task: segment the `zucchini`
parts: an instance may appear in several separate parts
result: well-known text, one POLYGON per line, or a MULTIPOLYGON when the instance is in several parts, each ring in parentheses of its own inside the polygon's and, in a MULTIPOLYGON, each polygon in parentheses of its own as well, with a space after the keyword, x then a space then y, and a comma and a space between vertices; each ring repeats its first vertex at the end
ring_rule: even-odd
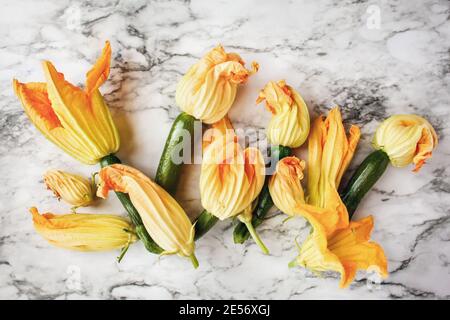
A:
MULTIPOLYGON (((132 203, 129 197, 126 193, 119 192, 115 192, 116 195, 129 215, 130 219, 135 226, 135 231, 140 240, 142 241, 146 249, 152 253, 157 254, 161 254, 164 250, 158 246, 150 236, 144 226, 141 218, 138 212, 132 203)), ((118 163, 120 164, 121 162, 119 158, 113 154, 104 157, 100 160, 100 164, 102 168, 110 165, 118 163)))
POLYGON ((203 210, 197 219, 195 225, 195 240, 199 239, 201 237, 205 234, 217 223, 218 219, 218 218, 213 215, 206 210, 203 210))
POLYGON ((341 198, 347 208, 349 215, 349 219, 351 219, 360 202, 366 194, 383 174, 385 171, 390 161, 388 156, 383 150, 376 150, 367 156, 357 169, 341 193, 341 198))
MULTIPOLYGON (((258 202, 253 212, 252 220, 252 224, 254 228, 258 227, 265 219, 265 217, 270 209, 272 208, 273 202, 269 192, 268 183, 271 176, 267 174, 263 188, 258 198, 258 202)), ((250 237, 250 233, 247 227, 243 222, 239 222, 235 227, 233 232, 233 236, 234 242, 242 244, 250 237)), ((271 158, 271 164, 278 160, 288 156, 291 154, 291 149, 288 147, 279 145, 277 146, 273 146, 269 149, 271 158)))
POLYGON ((180 152, 179 156, 182 156, 183 150, 179 151, 179 145, 182 143, 186 133, 190 135, 191 140, 190 142, 192 145, 194 126, 195 118, 186 113, 182 112, 174 121, 162 153, 155 178, 155 182, 162 187, 173 196, 176 191, 182 166, 183 163, 174 163, 173 156, 175 152, 180 152))
MULTIPOLYGON (((182 142, 186 131, 190 134, 191 139, 191 143, 193 143, 194 125, 196 119, 192 116, 186 113, 182 112, 174 121, 161 156, 155 178, 155 182, 157 183, 173 196, 175 194, 183 163, 174 163, 172 159, 174 152, 179 152, 179 146, 182 142)), ((203 210, 197 219, 195 225, 195 240, 197 240, 212 228, 217 223, 218 219, 207 211, 203 210)))

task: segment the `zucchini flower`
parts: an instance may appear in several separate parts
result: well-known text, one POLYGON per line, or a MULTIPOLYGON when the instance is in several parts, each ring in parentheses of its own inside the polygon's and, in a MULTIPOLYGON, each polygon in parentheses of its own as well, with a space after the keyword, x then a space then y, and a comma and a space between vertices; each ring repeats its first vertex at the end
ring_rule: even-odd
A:
POLYGON ((215 133, 209 136, 205 134, 207 142, 204 141, 204 151, 200 177, 200 191, 203 208, 221 220, 237 216, 242 222, 246 224, 250 232, 259 246, 267 253, 267 249, 257 235, 251 223, 251 211, 249 208, 262 189, 264 183, 265 173, 265 166, 263 157, 260 151, 255 148, 246 148, 244 151, 240 146, 231 124, 227 117, 212 126, 215 133))
POLYGON ((306 205, 303 188, 301 184, 301 181, 304 177, 303 171, 305 167, 305 162, 294 156, 282 158, 277 164, 276 171, 271 177, 268 185, 271 197, 276 207, 288 215, 292 216, 296 210, 297 207, 301 205, 306 205))
POLYGON ((195 268, 198 267, 198 262, 194 254, 194 228, 184 210, 172 196, 142 173, 134 168, 124 165, 118 164, 115 164, 102 168, 99 173, 99 179, 100 183, 97 192, 97 196, 103 198, 107 197, 109 190, 128 194, 133 205, 137 210, 143 222, 145 228, 153 240, 164 250, 163 255, 174 254, 190 258, 195 268))
POLYGON ((425 162, 426 159, 431 158, 433 149, 438 145, 438 139, 435 130, 427 120, 419 116, 411 114, 395 115, 383 121, 376 131, 373 140, 373 145, 375 149, 384 151, 388 156, 392 165, 396 167, 404 167, 412 163, 415 165, 414 172, 418 172, 425 162))
POLYGON ((91 183, 86 179, 81 176, 57 170, 49 170, 44 175, 44 182, 48 188, 52 191, 58 199, 61 199, 70 204, 76 208, 90 205, 94 200, 94 191, 91 183))
POLYGON ((14 78, 13 85, 16 94, 21 101, 24 109, 30 120, 45 137, 76 159, 87 164, 95 164, 103 157, 117 151, 119 147, 119 136, 106 103, 98 89, 107 79, 110 69, 111 49, 107 41, 101 56, 86 76, 86 84, 84 90, 77 87, 66 81, 63 74, 58 72, 50 61, 43 61, 43 68, 46 79, 46 83, 39 82, 21 83, 14 78))
POLYGON ((57 215, 50 213, 40 214, 34 206, 30 211, 33 217, 34 226, 37 232, 51 244, 66 249, 82 251, 101 251, 122 248, 126 248, 137 239, 134 232, 134 228, 130 222, 122 217, 108 214, 71 214, 57 215))
POLYGON ((377 243, 370 241, 370 237, 373 227, 373 220, 372 215, 355 222, 351 221, 348 226, 337 230, 333 233, 328 235, 323 225, 314 217, 314 216, 306 214, 306 217, 314 230, 300 248, 300 254, 295 260, 290 263, 290 266, 297 264, 318 273, 325 271, 335 271, 341 274, 340 288, 348 287, 353 280, 358 270, 363 270, 376 271, 381 277, 385 278, 388 276, 387 265, 387 260, 383 250, 377 243))
POLYGON ((306 140, 308 136, 310 128, 310 119, 308 109, 300 94, 282 80, 277 82, 270 81, 260 93, 256 102, 259 103, 265 100, 267 109, 273 114, 272 118, 267 128, 267 134, 269 142, 273 145, 280 145, 292 148, 300 147, 306 140))
POLYGON ((328 221, 331 228, 343 227, 348 225, 348 213, 346 207, 339 196, 338 189, 342 177, 349 165, 352 159, 360 137, 360 131, 359 127, 352 125, 349 130, 349 135, 347 136, 342 120, 341 114, 337 106, 331 110, 326 118, 320 116, 314 121, 309 140, 308 147, 308 172, 307 195, 307 204, 336 213, 334 219, 328 221))
POLYGON ((183 111, 196 118, 208 124, 211 124, 218 121, 224 117, 231 107, 235 99, 238 85, 246 82, 247 78, 258 70, 258 64, 254 62, 252 71, 248 70, 244 67, 244 62, 238 54, 234 53, 226 53, 223 47, 219 45, 206 54, 203 58, 191 67, 178 83, 176 91, 176 102, 183 111))

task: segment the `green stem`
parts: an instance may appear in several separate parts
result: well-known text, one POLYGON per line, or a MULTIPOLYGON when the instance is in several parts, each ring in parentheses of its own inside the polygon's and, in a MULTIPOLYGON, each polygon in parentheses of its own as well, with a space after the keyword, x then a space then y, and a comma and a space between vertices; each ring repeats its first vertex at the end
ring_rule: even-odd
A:
MULTIPOLYGON (((141 218, 137 210, 133 205, 128 195, 124 193, 120 192, 115 192, 117 197, 127 212, 132 222, 136 227, 135 231, 138 237, 143 243, 146 249, 150 252, 156 254, 161 254, 163 251, 150 236, 144 226, 141 218)), ((113 154, 104 157, 100 160, 100 164, 102 168, 113 164, 119 164, 121 163, 120 159, 113 154)))
MULTIPOLYGON (((258 198, 258 202, 253 212, 252 216, 252 224, 255 229, 264 221, 266 216, 269 211, 273 206, 273 202, 269 192, 268 183, 272 175, 267 175, 265 181, 263 188, 258 198)), ((283 146, 272 146, 270 150, 271 150, 271 162, 273 168, 275 166, 277 161, 291 154, 291 148, 283 146)), ((250 236, 248 229, 244 223, 240 221, 236 226, 233 232, 233 238, 235 243, 244 243, 250 236)))
POLYGON ((260 247, 264 254, 269 254, 269 251, 260 238, 256 231, 251 222, 246 222, 245 224, 250 234, 254 240, 256 244, 260 247))
POLYGON ((199 263, 194 253, 192 253, 189 257, 195 269, 197 269, 199 267, 199 263))
POLYGON ((297 265, 296 260, 295 258, 294 260, 293 260, 288 263, 288 267, 291 268, 295 267, 297 265))

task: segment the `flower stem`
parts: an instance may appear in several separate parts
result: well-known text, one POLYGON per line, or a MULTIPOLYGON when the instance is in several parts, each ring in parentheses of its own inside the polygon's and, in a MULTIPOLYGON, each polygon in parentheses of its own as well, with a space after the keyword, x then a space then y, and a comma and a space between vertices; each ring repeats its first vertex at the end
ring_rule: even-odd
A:
POLYGON ((289 268, 292 268, 296 266, 297 265, 296 260, 295 258, 294 260, 290 261, 288 265, 289 268))
POLYGON ((249 222, 245 222, 245 224, 250 234, 258 246, 259 246, 265 255, 269 254, 269 251, 262 241, 259 236, 256 232, 255 229, 252 224, 250 220, 249 222))
POLYGON ((194 253, 192 253, 189 257, 195 269, 197 269, 199 267, 199 263, 194 253))

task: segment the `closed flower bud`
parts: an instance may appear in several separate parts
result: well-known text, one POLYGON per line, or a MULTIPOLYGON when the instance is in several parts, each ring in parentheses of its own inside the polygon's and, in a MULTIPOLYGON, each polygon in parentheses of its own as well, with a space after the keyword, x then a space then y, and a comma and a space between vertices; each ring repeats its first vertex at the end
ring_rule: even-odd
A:
POLYGON ((272 113, 272 118, 267 128, 267 134, 269 142, 274 145, 279 145, 296 148, 302 145, 306 140, 308 136, 310 128, 310 119, 308 109, 300 94, 282 80, 277 82, 270 81, 260 93, 256 103, 259 103, 265 100, 267 109, 272 113))
POLYGON ((286 157, 277 162, 276 171, 269 180, 269 190, 272 199, 277 208, 289 215, 293 215, 298 207, 305 204, 304 193, 301 181, 304 176, 303 171, 305 167, 305 162, 294 156, 290 157, 286 157))
POLYGON ((234 53, 226 53, 223 47, 219 45, 208 53, 188 70, 178 84, 176 91, 176 102, 183 111, 204 122, 210 124, 218 121, 224 117, 231 107, 235 99, 238 85, 244 83, 251 74, 257 71, 258 65, 254 62, 252 71, 245 69, 243 61, 239 55, 234 53))
POLYGON ((419 171, 426 159, 431 158, 432 152, 438 143, 438 139, 435 130, 427 120, 417 115, 410 114, 408 115, 394 115, 385 120, 377 129, 373 139, 373 144, 374 148, 383 150, 388 156, 393 166, 398 167, 404 167, 412 163, 415 165, 414 172, 419 171))
POLYGON ((118 164, 114 164, 100 169, 99 176, 100 184, 97 191, 99 197, 106 198, 109 190, 126 193, 128 194, 132 203, 137 210, 143 222, 145 228, 153 240, 164 250, 163 254, 177 254, 191 259, 195 267, 199 265, 194 254, 194 228, 185 212, 175 199, 161 187, 152 181, 141 172, 129 166, 118 164))
POLYGON ((48 189, 52 190, 56 197, 76 207, 88 206, 94 201, 94 191, 90 182, 81 176, 57 170, 49 170, 44 175, 44 181, 48 189))
POLYGON ((34 226, 37 232, 51 244, 66 249, 82 251, 102 251, 123 248, 136 241, 137 239, 134 233, 134 229, 130 222, 122 217, 108 214, 71 214, 57 215, 50 213, 40 214, 34 206, 30 211, 32 213, 34 226))

